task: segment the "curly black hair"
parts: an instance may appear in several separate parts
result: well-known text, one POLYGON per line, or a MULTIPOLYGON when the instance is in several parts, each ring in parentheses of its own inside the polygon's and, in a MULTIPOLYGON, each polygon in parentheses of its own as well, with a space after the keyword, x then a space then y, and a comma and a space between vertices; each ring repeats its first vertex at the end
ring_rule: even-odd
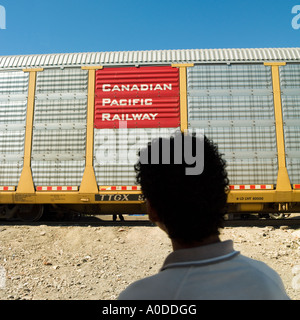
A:
MULTIPOLYGON (((159 164, 151 164, 151 151, 154 145, 150 142, 147 147, 149 164, 141 160, 141 156, 135 167, 137 183, 141 185, 142 192, 153 208, 157 213, 160 220, 167 228, 168 234, 171 239, 177 239, 186 242, 202 241, 209 236, 219 234, 219 230, 222 226, 223 217, 226 212, 228 181, 226 169, 226 163, 222 158, 217 146, 204 135, 204 169, 202 173, 198 175, 186 175, 186 168, 191 166, 184 161, 184 139, 182 139, 182 164, 174 164, 174 157, 172 157, 174 149, 174 138, 170 136, 170 164, 161 164, 161 156, 159 164)), ((159 138, 160 152, 162 149, 162 138, 159 138)), ((193 147, 197 138, 193 136, 193 147)))

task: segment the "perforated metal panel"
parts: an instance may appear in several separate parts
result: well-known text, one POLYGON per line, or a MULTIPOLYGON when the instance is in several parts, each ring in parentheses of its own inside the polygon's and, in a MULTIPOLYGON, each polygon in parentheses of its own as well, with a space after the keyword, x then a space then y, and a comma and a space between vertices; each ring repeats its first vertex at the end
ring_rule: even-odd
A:
POLYGON ((136 185, 136 175, 134 169, 134 165, 138 159, 137 155, 139 150, 146 147, 147 143, 158 137, 169 137, 180 128, 148 128, 144 129, 140 128, 132 128, 130 129, 95 129, 94 136, 94 168, 98 185, 111 186, 109 185, 117 186, 136 185))
POLYGON ((27 104, 28 78, 29 80, 28 73, 20 72, 0 72, 0 186, 17 186, 23 167, 24 145, 27 104))
POLYGON ((275 184, 277 177, 277 163, 276 136, 273 101, 271 69, 261 65, 207 65, 188 68, 188 120, 190 128, 203 128, 206 136, 218 144, 219 149, 227 162, 227 170, 231 184, 275 184))
POLYGON ((5 94, 13 95, 15 99, 16 98, 18 97, 16 95, 20 94, 22 95, 27 94, 28 88, 28 80, 29 78, 28 73, 25 73, 21 71, 14 71, 10 72, 0 72, 0 90, 1 98, 5 98, 5 94))
POLYGON ((87 71, 80 68, 69 68, 65 69, 49 69, 38 73, 38 78, 36 88, 36 94, 55 93, 85 93, 87 90, 87 71))
POLYGON ((64 69, 46 70, 42 72, 38 72, 36 90, 36 94, 32 148, 32 160, 31 164, 33 175, 35 185, 43 186, 58 185, 80 185, 85 167, 86 120, 87 106, 87 90, 88 74, 86 70, 75 69, 64 69))
POLYGON ((286 155, 286 163, 291 183, 296 184, 300 183, 300 64, 291 64, 279 68, 280 70, 280 74, 282 97, 282 103, 284 127, 284 131, 286 155))

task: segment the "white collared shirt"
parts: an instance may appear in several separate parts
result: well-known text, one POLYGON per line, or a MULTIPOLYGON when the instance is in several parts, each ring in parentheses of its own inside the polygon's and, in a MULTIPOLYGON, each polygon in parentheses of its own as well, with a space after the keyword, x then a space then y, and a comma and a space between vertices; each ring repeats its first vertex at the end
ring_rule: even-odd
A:
POLYGON ((281 279, 275 271, 262 262, 251 259, 242 255, 233 249, 233 243, 230 239, 226 241, 188 249, 177 250, 171 253, 166 259, 159 273, 150 277, 137 281, 131 285, 119 295, 119 300, 232 300, 284 300, 289 299, 286 293, 281 279))

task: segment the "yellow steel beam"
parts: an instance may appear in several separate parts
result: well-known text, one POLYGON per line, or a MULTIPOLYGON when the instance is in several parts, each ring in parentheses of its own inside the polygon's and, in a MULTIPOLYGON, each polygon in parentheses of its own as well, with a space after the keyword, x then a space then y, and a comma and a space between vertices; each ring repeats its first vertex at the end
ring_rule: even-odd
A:
POLYGON ((192 63, 188 63, 184 64, 172 64, 172 67, 183 68, 190 67, 194 67, 194 64, 192 63))
POLYGON ((172 67, 176 67, 179 68, 180 86, 180 114, 181 132, 187 131, 188 127, 188 118, 187 97, 187 67, 192 67, 195 65, 193 64, 172 64, 172 67))
POLYGON ((95 78, 97 69, 102 69, 102 66, 96 67, 82 67, 82 69, 88 70, 89 75, 88 86, 88 94, 87 117, 87 122, 86 145, 86 165, 82 180, 80 187, 79 193, 92 194, 98 193, 98 186, 96 180, 93 164, 93 157, 94 151, 93 153, 94 143, 94 117, 95 95, 95 78))
POLYGON ((286 62, 265 62, 264 65, 267 66, 285 66, 286 64, 286 62))
POLYGON ((281 93, 280 82, 279 67, 287 64, 283 62, 274 62, 272 63, 265 63, 266 66, 271 66, 272 74, 273 91, 274 103, 274 108, 276 128, 277 151, 278 157, 278 173, 277 180, 276 191, 288 192, 292 190, 291 185, 286 166, 285 146, 284 139, 283 121, 282 110, 281 93))
POLYGON ((36 81, 36 77, 37 73, 44 70, 40 68, 38 69, 24 69, 23 72, 29 72, 29 84, 28 93, 27 110, 26 127, 25 134, 24 155, 24 159, 23 168, 17 188, 16 193, 24 193, 29 194, 35 192, 31 169, 31 158, 32 136, 33 123, 34 111, 35 97, 36 81))
POLYGON ((30 69, 23 69, 23 72, 40 72, 44 71, 44 68, 30 68, 32 69, 28 68, 30 69))
POLYGON ((103 69, 103 66, 82 66, 81 69, 84 70, 99 70, 103 69))

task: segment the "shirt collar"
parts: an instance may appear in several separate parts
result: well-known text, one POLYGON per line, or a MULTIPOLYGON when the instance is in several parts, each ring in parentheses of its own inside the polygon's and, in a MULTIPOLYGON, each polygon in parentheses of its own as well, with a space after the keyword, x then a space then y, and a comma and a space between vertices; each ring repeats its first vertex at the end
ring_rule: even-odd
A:
POLYGON ((216 263, 230 259, 239 254, 239 252, 234 250, 232 240, 227 240, 222 242, 218 242, 213 244, 186 249, 177 250, 168 255, 160 271, 170 268, 180 267, 195 266, 202 266, 210 264, 216 263))

